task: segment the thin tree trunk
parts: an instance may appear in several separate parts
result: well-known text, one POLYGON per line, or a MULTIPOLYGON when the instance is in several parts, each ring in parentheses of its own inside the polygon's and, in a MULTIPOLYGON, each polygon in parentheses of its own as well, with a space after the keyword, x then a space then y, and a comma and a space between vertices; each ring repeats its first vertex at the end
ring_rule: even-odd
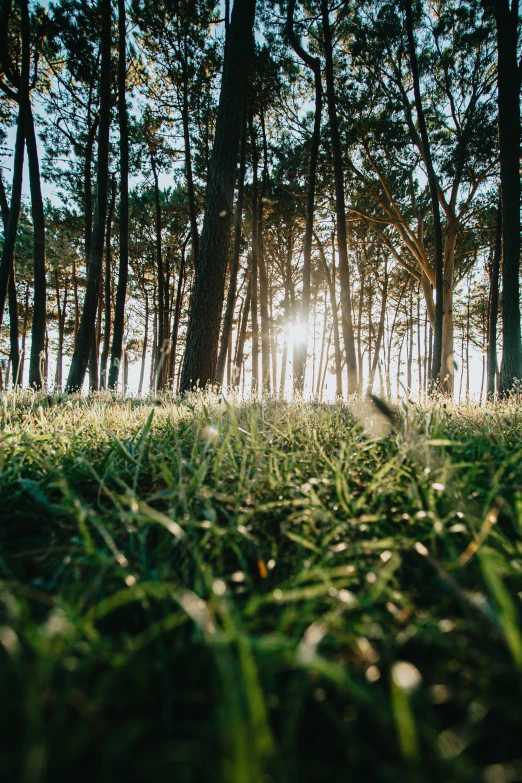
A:
POLYGON ((216 381, 217 359, 221 316, 223 304, 235 180, 244 110, 253 45, 253 29, 255 14, 255 0, 245 0, 234 4, 224 59, 220 97, 216 120, 216 128, 207 188, 204 221, 193 295, 180 388, 183 393, 196 385, 203 387, 216 381))
POLYGON ((332 314, 336 373, 336 399, 342 399, 343 395, 342 370, 342 356, 341 352, 339 328, 336 294, 336 278, 334 237, 332 234, 332 272, 330 272, 326 258, 324 248, 317 235, 314 233, 315 238, 319 249, 320 255, 328 285, 330 297, 330 302, 332 314))
POLYGON ((119 265, 114 318, 114 325, 108 383, 111 388, 117 388, 122 349, 125 315, 125 305, 127 290, 129 255, 129 142, 128 117, 126 98, 126 21, 125 0, 118 0, 118 18, 119 40, 118 67, 118 114, 120 137, 120 198, 119 221, 119 265))
POLYGON ((170 353, 169 358, 169 382, 174 383, 176 358, 178 337, 181 314, 183 295, 185 280, 185 262, 186 244, 183 244, 176 298, 175 310, 170 353))
POLYGON ((85 377, 91 347, 95 334, 95 322, 103 255, 104 233, 107 204, 111 94, 110 62, 111 56, 111 0, 102 0, 102 53, 100 91, 100 118, 98 143, 97 187, 96 210, 93 229, 92 247, 87 270, 87 283, 81 320, 67 383, 67 392, 76 391, 82 388, 85 377))
POLYGON ((405 0, 407 34, 416 109, 429 186, 434 223, 434 227, 436 294, 434 340, 431 374, 432 381, 436 382, 445 377, 447 367, 442 366, 443 342, 444 284, 444 271, 443 248, 438 185, 433 164, 430 145, 420 91, 420 81, 413 28, 412 0, 405 0))
POLYGON ((194 269, 197 265, 199 252, 199 235, 197 221, 197 213, 195 199, 195 193, 193 175, 192 156, 190 136, 190 123, 188 97, 188 76, 184 67, 183 83, 182 88, 182 119, 185 153, 185 171, 187 186, 187 196, 192 247, 194 269))
POLYGON ((241 141, 237 199, 236 204, 234 234, 234 240, 230 270, 230 275, 225 314, 224 313, 222 331, 216 374, 218 383, 223 383, 225 361, 232 327, 237 291, 237 282, 241 244, 242 220, 244 196, 244 184, 246 165, 246 122, 244 118, 241 141))
POLYGON ((236 351, 235 367, 233 380, 233 384, 236 388, 239 386, 243 364, 244 354, 244 348, 246 337, 251 300, 252 288, 252 278, 250 274, 246 297, 243 308, 243 316, 238 336, 238 343, 236 351))
POLYGON ((490 273, 490 291, 488 340, 487 355, 487 397, 494 397, 495 393, 495 386, 497 367, 497 331, 499 300, 499 283, 500 263, 502 251, 502 212, 500 201, 497 210, 497 216, 494 249, 490 273))
POLYGON ((368 393, 372 394, 376 370, 379 362, 379 358, 381 347, 383 341, 385 328, 385 318, 387 302, 388 284, 388 273, 387 258, 385 258, 384 267, 384 276, 379 323, 373 358, 368 384, 368 393))
MULTIPOLYGON (((14 253, 13 251, 12 261, 12 265, 9 277, 8 288, 8 305, 10 325, 10 359, 12 367, 12 375, 13 379, 17 379, 20 358, 19 351, 18 307, 15 272, 14 261, 14 253)), ((6 234, 9 218, 9 208, 3 180, 0 175, 0 205, 2 216, 4 235, 6 234)))
MULTIPOLYGON (((100 384, 102 389, 106 389, 109 385, 107 376, 107 366, 109 353, 111 332, 111 283, 112 261, 112 252, 111 243, 116 194, 116 182, 113 175, 111 186, 111 198, 108 215, 105 248, 104 300, 104 328, 103 341, 100 364, 100 384)), ((120 261, 121 259, 121 239, 120 241, 120 261)))
POLYGON ((293 49, 306 65, 314 73, 315 97, 315 105, 314 126, 310 144, 310 155, 307 196, 306 224, 303 253, 303 283, 300 318, 300 326, 303 331, 302 339, 294 349, 294 386, 298 392, 303 392, 307 355, 310 302, 311 259, 315 198, 316 175, 320 137, 322 105, 321 63, 319 58, 313 57, 302 47, 301 43, 294 30, 294 17, 296 0, 289 0, 287 11, 287 19, 286 26, 289 39, 293 49))
POLYGON ((332 38, 329 19, 329 7, 328 0, 321 0, 325 60, 326 66, 325 70, 327 91, 327 96, 335 180, 337 239, 339 258, 339 270, 341 289, 341 300, 342 322, 348 377, 348 394, 354 394, 358 388, 357 365, 352 316, 351 287, 347 248, 347 239, 344 182, 344 172, 336 104, 332 43, 332 38))
POLYGON ((149 302, 147 288, 144 289, 145 301, 145 315, 144 336, 142 352, 140 375, 138 391, 138 396, 142 396, 144 378, 146 358, 148 343, 149 319, 149 302))

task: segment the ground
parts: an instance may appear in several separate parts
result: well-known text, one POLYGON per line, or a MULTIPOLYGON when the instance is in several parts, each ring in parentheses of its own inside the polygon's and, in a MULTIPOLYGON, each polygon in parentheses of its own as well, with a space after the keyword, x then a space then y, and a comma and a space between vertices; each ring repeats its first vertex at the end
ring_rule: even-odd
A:
POLYGON ((66 781, 297 783, 303 781, 482 781, 494 783, 522 780, 522 620, 522 407, 515 399, 495 407, 454 406, 437 399, 421 406, 405 402, 389 419, 367 403, 337 404, 226 401, 209 395, 184 399, 113 400, 109 397, 63 398, 25 393, 2 398, 0 433, 0 765, 6 780, 28 783, 66 781))

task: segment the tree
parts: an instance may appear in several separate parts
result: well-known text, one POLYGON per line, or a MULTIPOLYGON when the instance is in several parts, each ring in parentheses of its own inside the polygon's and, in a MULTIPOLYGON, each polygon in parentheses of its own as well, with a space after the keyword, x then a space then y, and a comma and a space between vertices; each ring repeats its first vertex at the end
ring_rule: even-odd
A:
POLYGON ((188 330, 185 355, 179 391, 184 392, 198 385, 202 387, 216 380, 217 357, 221 311, 224 295, 227 257, 233 201, 234 184, 251 59, 253 50, 253 28, 255 13, 255 0, 235 1, 232 13, 224 59, 221 89, 205 204, 205 213, 188 330))
POLYGON ((118 111, 120 135, 120 198, 119 221, 119 270, 114 319, 114 328, 108 384, 110 388, 116 388, 118 383, 119 369, 121 363, 128 273, 128 258, 129 254, 128 243, 129 221, 129 137, 126 95, 126 80, 127 76, 126 61, 126 23, 125 0, 118 0, 119 53, 118 58, 118 111))
POLYGON ((111 103, 111 29, 112 17, 110 0, 102 0, 102 35, 101 58, 100 99, 100 116, 98 142, 96 210, 93 228, 92 245, 87 270, 87 283, 81 319, 67 383, 67 391, 78 391, 83 385, 90 353, 94 337, 103 252, 105 223, 107 207, 109 165, 109 142, 111 103))
POLYGON ((519 0, 495 0, 494 8, 497 30, 498 62, 498 112, 502 206, 502 294, 503 350, 500 372, 499 393, 504 396, 512 389, 515 381, 522 379, 522 351, 520 313, 520 136, 521 129, 520 116, 520 69, 517 59, 519 0))

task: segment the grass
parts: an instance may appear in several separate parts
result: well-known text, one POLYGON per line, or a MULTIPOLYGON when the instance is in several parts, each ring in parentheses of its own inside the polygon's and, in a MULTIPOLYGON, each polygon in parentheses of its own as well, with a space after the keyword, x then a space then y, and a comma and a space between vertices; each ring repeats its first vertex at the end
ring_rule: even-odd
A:
POLYGON ((296 783, 303 781, 500 782, 522 780, 522 622, 522 407, 514 400, 495 407, 445 406, 438 402, 403 409, 390 432, 379 434, 379 414, 362 403, 346 406, 265 401, 229 404, 218 398, 194 397, 184 402, 39 397, 28 394, 2 398, 0 436, 0 767, 6 780, 30 783, 69 781, 296 783))

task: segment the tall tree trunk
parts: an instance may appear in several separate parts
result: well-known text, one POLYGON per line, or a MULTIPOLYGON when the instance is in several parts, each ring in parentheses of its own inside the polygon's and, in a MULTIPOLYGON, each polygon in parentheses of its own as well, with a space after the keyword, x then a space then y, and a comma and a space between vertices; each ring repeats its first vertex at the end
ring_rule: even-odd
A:
POLYGON ((502 251, 502 212, 501 203, 500 201, 497 210, 497 216, 494 249, 490 272, 490 288, 489 319, 487 357, 487 397, 494 397, 495 392, 497 365, 497 330, 499 299, 499 281, 500 263, 502 251))
MULTIPOLYGON (((21 202, 23 175, 24 150, 29 106, 30 37, 30 30, 29 13, 27 0, 21 0, 22 20, 21 26, 22 48, 22 57, 20 81, 18 99, 19 104, 13 166, 13 174, 11 194, 11 202, 7 224, 4 233, 4 239, 0 261, 0 327, 2 323, 8 289, 8 284, 14 265, 14 256, 21 202)), ((6 25, 9 19, 4 19, 6 25)))
POLYGON ((195 193, 193 175, 192 156, 190 134, 190 122, 188 96, 188 77, 184 60, 184 69, 182 91, 182 119, 185 153, 185 171, 187 186, 187 196, 191 237, 194 269, 197 265, 199 252, 199 235, 197 221, 197 212, 195 200, 195 193))
POLYGON ((157 289, 158 314, 157 321, 156 368, 156 387, 159 391, 163 384, 163 368, 166 347, 165 342, 165 280, 162 245, 162 215, 159 186, 159 178, 153 153, 151 153, 151 167, 153 175, 154 183, 155 221, 155 245, 157 277, 158 284, 157 289))
MULTIPOLYGON (((107 366, 109 353, 111 332, 111 284, 112 262, 112 249, 111 245, 112 233, 112 227, 114 216, 116 193, 116 183, 114 175, 111 184, 111 197, 108 214, 105 247, 104 299, 104 323, 103 342, 100 363, 100 384, 102 389, 106 389, 111 384, 108 383, 107 366)), ((121 259, 121 241, 120 243, 120 261, 121 259)))
POLYGON ((241 240, 243 206, 244 198, 244 184, 246 165, 246 122, 244 118, 241 141, 239 173, 238 178, 238 189, 235 215, 234 240, 230 270, 230 275, 225 314, 223 320, 222 333, 217 366, 217 383, 223 383, 224 370, 228 344, 232 328, 234 311, 236 300, 241 240))
MULTIPOLYGON (((416 110, 428 179, 434 223, 434 227, 436 294, 434 338, 431 375, 432 381, 437 382, 445 377, 447 368, 443 364, 443 325, 444 303, 444 269, 442 233, 437 179, 435 174, 420 90, 420 81, 413 28, 412 0, 406 0, 406 22, 409 52, 416 110)), ((449 329, 446 336, 449 340, 449 329)))
POLYGON ((294 348, 294 388, 299 392, 303 392, 306 367, 309 322, 310 300, 311 256, 314 217, 316 174, 320 139, 322 104, 321 64, 320 59, 312 56, 302 47, 301 43, 294 30, 294 17, 296 0, 289 0, 287 11, 287 33, 293 49, 300 58, 314 74, 315 96, 315 105, 314 126, 310 144, 310 155, 307 198, 306 223, 303 253, 303 283, 300 318, 300 326, 303 331, 302 338, 294 348))
POLYGON ((498 98, 500 171, 502 202, 502 298, 503 350, 499 382, 499 395, 506 395, 513 387, 516 380, 522 380, 522 351, 519 295, 520 287, 520 137, 521 130, 520 117, 520 71, 517 58, 519 0, 495 0, 494 5, 497 29, 498 61, 498 98))
POLYGON ((351 290, 350 273, 348 260, 344 182, 344 171, 338 122, 335 90, 332 39, 329 17, 329 0, 321 0, 325 61, 326 66, 325 71, 326 78, 327 96, 335 180, 337 236, 339 259, 339 270, 341 289, 341 300, 342 322, 348 377, 348 394, 354 394, 358 388, 357 365, 352 316, 351 290))
POLYGON ((253 175, 252 192, 252 257, 253 265, 258 272, 259 278, 259 289, 256 293, 256 299, 259 292, 259 307, 261 319, 261 367, 262 371, 261 380, 262 389, 270 391, 270 347, 268 305, 268 286, 262 239, 263 191, 259 199, 258 169, 259 159, 255 129, 252 114, 250 120, 250 127, 253 175))
POLYGON ((255 0, 243 0, 234 4, 225 54, 219 104, 217 113, 215 137, 209 171, 203 227, 190 316, 180 388, 182 393, 196 385, 203 387, 216 381, 217 358, 221 315, 223 304, 235 178, 250 65, 253 48, 253 29, 255 14, 255 0))
POLYGON ((98 142, 97 186, 96 205, 91 252, 88 263, 86 289, 82 314, 67 383, 67 392, 80 390, 83 385, 92 343, 95 335, 95 321, 103 256, 104 232, 107 207, 110 120, 111 102, 111 0, 102 0, 102 47, 100 93, 100 117, 98 142))
MULTIPOLYGON (((16 282, 14 260, 14 252, 13 252, 11 269, 9 277, 8 288, 8 305, 10 325, 10 358, 12 369, 12 376, 15 381, 18 377, 20 357, 19 352, 18 304, 17 297, 16 282)), ((9 218, 9 208, 3 180, 0 175, 0 205, 2 216, 4 235, 6 234, 9 218)))
POLYGON ((119 221, 119 242, 120 248, 118 282, 116 294, 113 337, 109 373, 109 388, 117 388, 121 358, 125 317, 125 304, 127 289, 129 257, 129 142, 128 117, 126 99, 126 23, 125 0, 118 0, 119 51, 118 56, 118 111, 120 138, 120 198, 119 221))

